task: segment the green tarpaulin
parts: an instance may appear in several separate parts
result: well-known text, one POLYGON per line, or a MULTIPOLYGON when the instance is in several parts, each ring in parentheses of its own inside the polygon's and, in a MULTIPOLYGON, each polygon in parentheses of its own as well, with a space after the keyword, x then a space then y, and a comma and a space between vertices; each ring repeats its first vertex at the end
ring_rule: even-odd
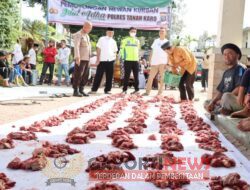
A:
POLYGON ((165 7, 173 1, 171 0, 64 0, 66 1, 74 4, 92 6, 100 6, 117 7, 125 7, 146 8, 165 7))

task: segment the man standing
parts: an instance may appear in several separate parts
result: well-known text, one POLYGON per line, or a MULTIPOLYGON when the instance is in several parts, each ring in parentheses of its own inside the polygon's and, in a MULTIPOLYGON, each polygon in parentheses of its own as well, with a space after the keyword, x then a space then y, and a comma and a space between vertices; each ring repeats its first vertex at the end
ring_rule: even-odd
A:
POLYGON ((179 85, 180 97, 181 101, 189 100, 193 100, 194 96, 194 90, 193 85, 195 80, 195 76, 197 67, 197 64, 194 56, 189 50, 184 47, 176 47, 171 45, 170 42, 166 42, 166 43, 162 45, 162 49, 166 51, 168 54, 169 60, 172 65, 173 65, 172 70, 173 73, 177 73, 177 72, 176 68, 180 67, 183 72, 179 85))
POLYGON ((127 89, 130 76, 131 72, 131 70, 133 71, 134 81, 134 85, 135 91, 130 94, 132 94, 137 93, 139 90, 139 81, 138 77, 139 71, 139 62, 138 64, 139 58, 140 41, 136 38, 136 32, 137 32, 136 28, 132 27, 129 30, 129 32, 130 36, 122 40, 120 49, 121 59, 124 60, 124 64, 125 74, 123 84, 123 93, 127 94, 127 89))
POLYGON ((107 35, 102 37, 98 40, 97 47, 97 58, 96 62, 97 68, 96 74, 94 80, 93 86, 91 90, 90 94, 95 94, 98 89, 100 85, 104 73, 105 71, 106 77, 106 82, 104 92, 105 94, 109 94, 111 90, 112 86, 112 82, 114 69, 114 62, 116 58, 116 54, 118 50, 116 42, 113 38, 114 34, 114 32, 113 28, 107 28, 106 34, 107 35))
POLYGON ((74 42, 75 62, 74 74, 73 87, 74 91, 73 96, 81 97, 82 96, 90 96, 83 91, 85 85, 86 85, 88 78, 89 63, 91 52, 91 46, 90 39, 88 34, 91 32, 92 28, 92 23, 87 21, 86 21, 83 26, 81 30, 74 34, 73 39, 74 37, 74 42))
POLYGON ((154 40, 154 41, 151 47, 152 49, 152 51, 150 57, 150 67, 151 65, 149 76, 146 87, 146 93, 142 94, 145 95, 149 95, 152 88, 152 84, 155 77, 159 72, 160 76, 160 86, 158 90, 158 95, 161 95, 163 91, 164 83, 164 75, 166 67, 168 60, 167 54, 162 50, 161 46, 168 41, 166 38, 166 28, 161 28, 159 32, 159 36, 160 38, 154 40))
POLYGON ((17 42, 14 46, 14 51, 12 52, 13 56, 13 64, 14 66, 18 64, 23 58, 24 57, 22 51, 20 43, 19 45, 19 40, 17 40, 17 42))
POLYGON ((32 44, 28 52, 28 54, 30 57, 30 62, 31 70, 36 70, 36 53, 34 48, 34 44, 32 44))
POLYGON ((53 77, 54 72, 55 56, 57 55, 57 51, 55 47, 55 42, 52 40, 49 41, 49 46, 44 49, 43 52, 44 58, 44 62, 40 79, 40 85, 42 85, 48 68, 49 68, 49 72, 50 72, 49 76, 48 85, 51 85, 53 77))
POLYGON ((70 82, 69 75, 69 63, 70 49, 66 46, 66 42, 65 40, 61 40, 61 47, 58 51, 58 58, 57 56, 59 64, 58 67, 58 80, 57 85, 60 86, 61 86, 61 80, 62 74, 62 70, 64 70, 65 76, 66 85, 69 86, 69 80, 70 82))

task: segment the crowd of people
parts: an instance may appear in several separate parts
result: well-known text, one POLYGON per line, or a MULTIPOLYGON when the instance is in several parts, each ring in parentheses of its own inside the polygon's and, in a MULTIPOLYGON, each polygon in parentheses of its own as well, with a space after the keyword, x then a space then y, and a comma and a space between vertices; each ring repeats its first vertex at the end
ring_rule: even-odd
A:
MULTIPOLYGON (((144 85, 145 89, 143 96, 149 96, 152 88, 153 81, 158 74, 159 84, 158 95, 162 94, 164 87, 164 75, 167 70, 174 74, 178 74, 181 76, 179 84, 180 101, 194 100, 194 89, 193 85, 195 80, 197 68, 197 63, 195 57, 192 52, 185 47, 177 46, 172 45, 166 38, 167 33, 166 28, 160 28, 159 33, 159 38, 155 39, 152 45, 148 63, 140 57, 140 42, 136 36, 137 29, 132 26, 129 30, 129 35, 122 40, 118 49, 117 43, 114 39, 114 28, 106 28, 106 34, 99 38, 96 47, 96 58, 93 64, 97 67, 90 92, 86 92, 84 89, 88 81, 91 58, 91 44, 89 34, 92 29, 92 22, 85 22, 81 30, 73 35, 74 43, 74 64, 69 65, 69 58, 71 53, 71 49, 67 47, 66 41, 62 40, 60 44, 60 48, 56 49, 55 42, 51 40, 48 45, 42 52, 44 59, 43 67, 38 84, 42 85, 46 77, 46 73, 49 67, 49 75, 47 79, 48 85, 52 85, 53 79, 55 62, 58 62, 58 79, 56 83, 59 87, 62 83, 62 71, 64 71, 65 77, 65 83, 68 87, 72 82, 73 92, 73 96, 79 97, 88 96, 97 92, 105 75, 105 81, 104 94, 111 94, 113 76, 114 78, 114 66, 117 55, 119 55, 122 63, 122 92, 126 95, 132 71, 133 75, 133 82, 134 90, 132 94, 139 93, 140 71, 143 67, 151 67, 147 77, 147 84, 144 85), (73 74, 73 81, 70 80, 70 74, 73 74)), ((240 61, 242 54, 240 48, 234 44, 229 43, 222 46, 221 50, 225 63, 227 67, 217 88, 217 93, 212 100, 206 101, 204 106, 207 111, 213 114, 219 113, 233 117, 245 118, 239 125, 242 130, 250 130, 250 72, 240 61)), ((12 86, 12 84, 27 86, 29 84, 36 83, 37 78, 36 69, 36 52, 33 44, 30 48, 27 55, 23 56, 21 46, 17 40, 13 52, 0 51, 0 76, 3 80, 3 86, 12 86)), ((203 60, 202 91, 206 91, 208 80, 209 55, 206 55, 203 60)))

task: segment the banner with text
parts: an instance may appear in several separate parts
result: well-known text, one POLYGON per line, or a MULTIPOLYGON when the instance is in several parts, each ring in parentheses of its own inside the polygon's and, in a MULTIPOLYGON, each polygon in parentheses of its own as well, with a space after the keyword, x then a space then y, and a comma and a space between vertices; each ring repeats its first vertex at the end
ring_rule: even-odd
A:
POLYGON ((151 30, 155 30, 161 27, 167 27, 170 22, 170 7, 156 8, 139 8, 117 7, 103 7, 95 6, 79 5, 68 2, 64 0, 48 0, 48 21, 53 22, 72 25, 82 25, 86 21, 90 21, 94 24, 92 26, 103 27, 124 28, 135 27, 139 29, 151 30))

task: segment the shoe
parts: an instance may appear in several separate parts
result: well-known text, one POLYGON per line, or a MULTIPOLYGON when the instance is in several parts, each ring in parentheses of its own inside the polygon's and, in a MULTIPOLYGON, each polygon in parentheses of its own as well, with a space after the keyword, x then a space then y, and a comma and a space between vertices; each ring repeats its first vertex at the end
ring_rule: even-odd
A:
POLYGON ((107 91, 108 92, 103 92, 106 94, 113 94, 111 92, 107 91))
POLYGON ((136 90, 131 93, 131 94, 135 94, 139 92, 139 90, 136 90))
POLYGON ((96 94, 96 91, 91 91, 87 94, 96 94))
POLYGON ((127 94, 127 91, 122 91, 121 94, 127 94))
POLYGON ((220 114, 225 115, 227 116, 232 114, 232 111, 228 110, 224 108, 222 108, 219 110, 220 114))
POLYGON ((80 87, 79 89, 79 93, 86 97, 90 96, 83 91, 83 87, 80 87))
POLYGON ((79 91, 79 93, 83 96, 88 97, 90 95, 88 94, 83 91, 79 91))
POLYGON ((149 94, 145 92, 145 93, 142 94, 142 96, 148 96, 149 94))
POLYGON ((73 95, 73 96, 77 97, 81 97, 84 96, 80 93, 79 92, 77 89, 75 89, 73 95))

